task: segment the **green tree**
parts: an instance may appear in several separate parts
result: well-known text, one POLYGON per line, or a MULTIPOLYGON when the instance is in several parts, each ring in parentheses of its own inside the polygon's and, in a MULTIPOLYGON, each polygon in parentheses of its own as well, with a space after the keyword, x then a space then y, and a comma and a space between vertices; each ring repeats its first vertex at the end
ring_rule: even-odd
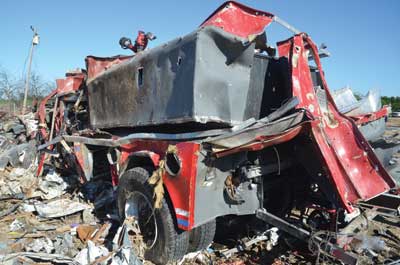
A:
POLYGON ((394 96, 389 97, 387 96, 382 96, 381 99, 383 105, 391 105, 392 107, 392 111, 400 111, 400 97, 398 96, 394 97, 394 96))

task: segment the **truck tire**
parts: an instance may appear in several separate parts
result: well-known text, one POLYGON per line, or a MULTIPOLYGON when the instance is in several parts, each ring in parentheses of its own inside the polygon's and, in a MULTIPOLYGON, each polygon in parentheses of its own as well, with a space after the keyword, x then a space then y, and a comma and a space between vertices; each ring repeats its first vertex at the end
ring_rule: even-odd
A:
POLYGON ((212 242, 214 238, 216 229, 216 221, 214 218, 214 220, 193 229, 189 232, 189 245, 188 252, 193 252, 206 249, 212 242))
POLYGON ((162 205, 160 209, 154 209, 153 196, 153 187, 147 182, 151 172, 143 168, 137 167, 124 172, 120 179, 118 190, 118 207, 121 220, 125 220, 125 214, 133 197, 141 197, 140 202, 137 202, 138 216, 138 221, 140 229, 146 245, 143 258, 157 264, 165 264, 176 261, 183 257, 187 251, 189 243, 189 233, 186 231, 179 231, 175 224, 174 219, 171 213, 172 212, 165 198, 162 199, 162 205), (149 207, 144 208, 145 203, 142 202, 146 200, 149 207), (146 212, 151 213, 146 216, 146 212), (147 230, 154 230, 154 232, 147 230))

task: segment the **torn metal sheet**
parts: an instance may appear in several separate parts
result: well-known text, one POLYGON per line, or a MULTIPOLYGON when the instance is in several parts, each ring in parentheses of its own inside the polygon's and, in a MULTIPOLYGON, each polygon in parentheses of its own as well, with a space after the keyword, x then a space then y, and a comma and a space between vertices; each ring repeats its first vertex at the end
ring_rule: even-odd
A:
POLYGON ((378 90, 371 90, 369 91, 368 91, 367 95, 360 100, 360 105, 355 109, 354 109, 347 113, 347 115, 352 116, 354 116, 366 114, 376 112, 382 108, 381 98, 380 93, 378 90))
POLYGON ((223 4, 206 19, 201 25, 202 27, 207 26, 214 26, 219 27, 225 31, 236 35, 244 38, 248 38, 252 35, 256 35, 262 33, 267 26, 272 22, 275 16, 273 14, 263 11, 250 8, 237 2, 230 1, 223 4))
POLYGON ((344 113, 349 116, 355 116, 362 115, 375 112, 381 109, 382 107, 380 92, 377 90, 371 90, 363 97, 359 100, 356 98, 351 88, 350 87, 346 87, 332 92, 333 99, 338 109, 341 113, 344 113))
POLYGON ((350 87, 346 87, 332 92, 333 99, 338 109, 341 113, 345 114, 353 119, 359 127, 360 131, 368 141, 372 142, 378 140, 383 134, 386 128, 385 120, 388 114, 387 106, 382 107, 380 92, 377 90, 370 90, 365 96, 358 100, 350 87))
POLYGON ((107 58, 92 56, 87 56, 85 60, 87 70, 88 78, 91 79, 95 78, 96 76, 114 66, 128 60, 132 58, 134 56, 129 56, 117 55, 119 56, 107 57, 107 58))
POLYGON ((339 89, 332 92, 332 95, 336 105, 338 109, 341 113, 346 113, 360 106, 361 102, 356 99, 353 92, 350 87, 344 87, 346 88, 339 89))
POLYGON ((368 143, 356 127, 353 121, 339 112, 334 103, 323 74, 320 75, 321 79, 321 86, 325 89, 327 97, 327 109, 324 111, 317 97, 311 76, 303 74, 310 71, 308 62, 303 55, 310 51, 313 54, 319 73, 323 73, 317 47, 308 36, 304 34, 300 34, 284 42, 279 43, 278 49, 281 56, 288 56, 292 64, 292 76, 293 94, 300 99, 299 108, 307 109, 314 117, 318 117, 321 120, 313 122, 311 128, 311 133, 332 179, 340 197, 343 207, 350 212, 354 211, 352 205, 358 201, 368 199, 387 191, 396 185, 394 181, 381 164, 368 143))
POLYGON ((259 122, 249 127, 239 131, 232 133, 223 135, 205 140, 204 142, 210 144, 216 148, 221 149, 228 149, 241 146, 249 143, 255 140, 260 137, 264 137, 277 135, 289 129, 299 125, 302 121, 303 123, 305 117, 304 112, 298 112, 293 114, 292 114, 273 122, 269 123, 259 122))
POLYGON ((114 139, 100 138, 92 138, 83 136, 73 135, 66 135, 58 136, 45 144, 39 146, 38 149, 39 151, 64 140, 70 142, 80 143, 100 146, 115 147, 130 143, 135 140, 159 140, 182 141, 187 141, 198 140, 219 135, 226 133, 237 131, 250 126, 255 123, 255 118, 251 118, 231 128, 210 130, 188 133, 179 133, 175 134, 161 133, 137 133, 129 134, 125 136, 118 138, 114 139))

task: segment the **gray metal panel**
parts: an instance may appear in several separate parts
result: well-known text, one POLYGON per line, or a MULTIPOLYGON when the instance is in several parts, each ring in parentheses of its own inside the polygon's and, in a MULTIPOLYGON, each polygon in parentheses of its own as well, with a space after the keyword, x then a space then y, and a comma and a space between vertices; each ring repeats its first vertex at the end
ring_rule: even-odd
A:
POLYGON ((163 122, 168 119, 187 118, 193 115, 193 76, 196 32, 181 39, 176 39, 162 46, 138 54, 128 61, 109 69, 91 81, 88 86, 90 117, 91 125, 95 128, 125 127, 159 123, 163 122), (138 86, 138 76, 140 67, 143 69, 143 85, 138 86), (181 64, 178 69, 177 61, 180 56, 181 64))
MULTIPOLYGON (((246 101, 247 103, 245 113, 245 117, 250 117, 256 113, 261 114, 263 113, 262 109, 262 102, 264 91, 266 84, 266 79, 267 71, 269 64, 269 58, 258 54, 257 53, 254 57, 253 63, 250 75, 249 91, 247 95, 246 101)), ((253 118, 262 118, 258 115, 253 118)))
POLYGON ((341 113, 346 113, 360 106, 361 102, 358 101, 354 95, 352 90, 348 87, 346 87, 332 92, 332 95, 335 103, 338 109, 341 113))
POLYGON ((248 116, 245 116, 245 110, 248 103, 246 99, 248 97, 251 67, 253 62, 254 52, 254 45, 242 45, 245 41, 225 32, 218 28, 210 27, 205 27, 198 36, 197 45, 196 56, 194 92, 194 106, 195 116, 206 122, 210 120, 219 121, 230 124, 235 124, 253 117, 259 113, 252 113, 248 116))
POLYGON ((353 116, 362 115, 370 113, 375 112, 381 109, 382 107, 380 92, 377 90, 370 90, 365 97, 364 97, 359 101, 360 103, 359 107, 350 111, 345 115, 353 116))
POLYGON ((257 184, 252 184, 249 182, 243 182, 238 189, 238 193, 245 202, 241 204, 230 204, 226 199, 224 195, 224 187, 227 176, 232 174, 231 170, 235 168, 242 162, 247 159, 246 152, 239 153, 225 157, 212 160, 208 157, 204 156, 204 152, 198 152, 199 154, 197 166, 197 169, 194 214, 194 228, 209 221, 219 216, 231 214, 239 215, 254 214, 259 207, 259 201, 257 195, 257 184))
POLYGON ((383 117, 379 119, 362 125, 358 128, 363 135, 368 141, 372 142, 376 141, 380 139, 384 133, 386 129, 385 117, 383 117))
POLYGON ((246 111, 247 104, 253 104, 255 99, 261 101, 259 95, 249 95, 250 72, 253 60, 254 44, 243 44, 245 40, 237 37, 215 27, 205 27, 183 37, 176 39, 158 47, 139 53, 130 60, 113 67, 88 82, 88 90, 91 127, 98 128, 129 127, 190 122, 217 122, 227 126, 238 123, 252 117, 258 118, 259 110, 254 108, 252 112, 246 111), (138 85, 138 68, 143 68, 143 85, 138 85))

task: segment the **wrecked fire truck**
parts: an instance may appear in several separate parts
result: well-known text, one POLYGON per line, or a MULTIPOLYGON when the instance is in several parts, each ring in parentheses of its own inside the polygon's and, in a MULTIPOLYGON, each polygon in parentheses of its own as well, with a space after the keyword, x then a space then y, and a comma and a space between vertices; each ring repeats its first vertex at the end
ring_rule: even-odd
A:
MULTIPOLYGON (((273 227, 307 242, 313 235, 312 231, 327 230, 336 231, 339 222, 342 226, 361 213, 358 204, 388 191, 396 184, 385 170, 353 120, 340 113, 334 102, 325 79, 318 48, 307 34, 300 32, 273 14, 256 10, 235 2, 226 2, 211 15, 194 32, 151 49, 145 49, 148 41, 154 36, 140 32, 134 47, 128 38, 121 39, 120 45, 135 51, 136 55, 101 58, 92 56, 86 57, 86 69, 67 73, 65 78, 57 80, 57 88, 41 102, 38 112, 40 124, 41 157, 39 174, 45 160, 58 154, 63 158, 60 166, 77 171, 83 182, 99 177, 107 179, 116 187, 119 212, 122 222, 132 222, 142 236, 145 249, 144 257, 157 264, 178 260, 186 253, 206 248, 214 238, 217 218, 227 219, 250 214, 264 221, 264 230, 273 227), (277 49, 270 46, 264 30, 272 21, 282 25, 294 33, 289 39, 277 43, 277 49), (300 216, 297 220, 290 217, 294 208, 300 216)), ((334 238, 317 236, 312 239, 322 245, 328 254, 347 264, 357 264, 357 255, 348 251, 334 238)))

